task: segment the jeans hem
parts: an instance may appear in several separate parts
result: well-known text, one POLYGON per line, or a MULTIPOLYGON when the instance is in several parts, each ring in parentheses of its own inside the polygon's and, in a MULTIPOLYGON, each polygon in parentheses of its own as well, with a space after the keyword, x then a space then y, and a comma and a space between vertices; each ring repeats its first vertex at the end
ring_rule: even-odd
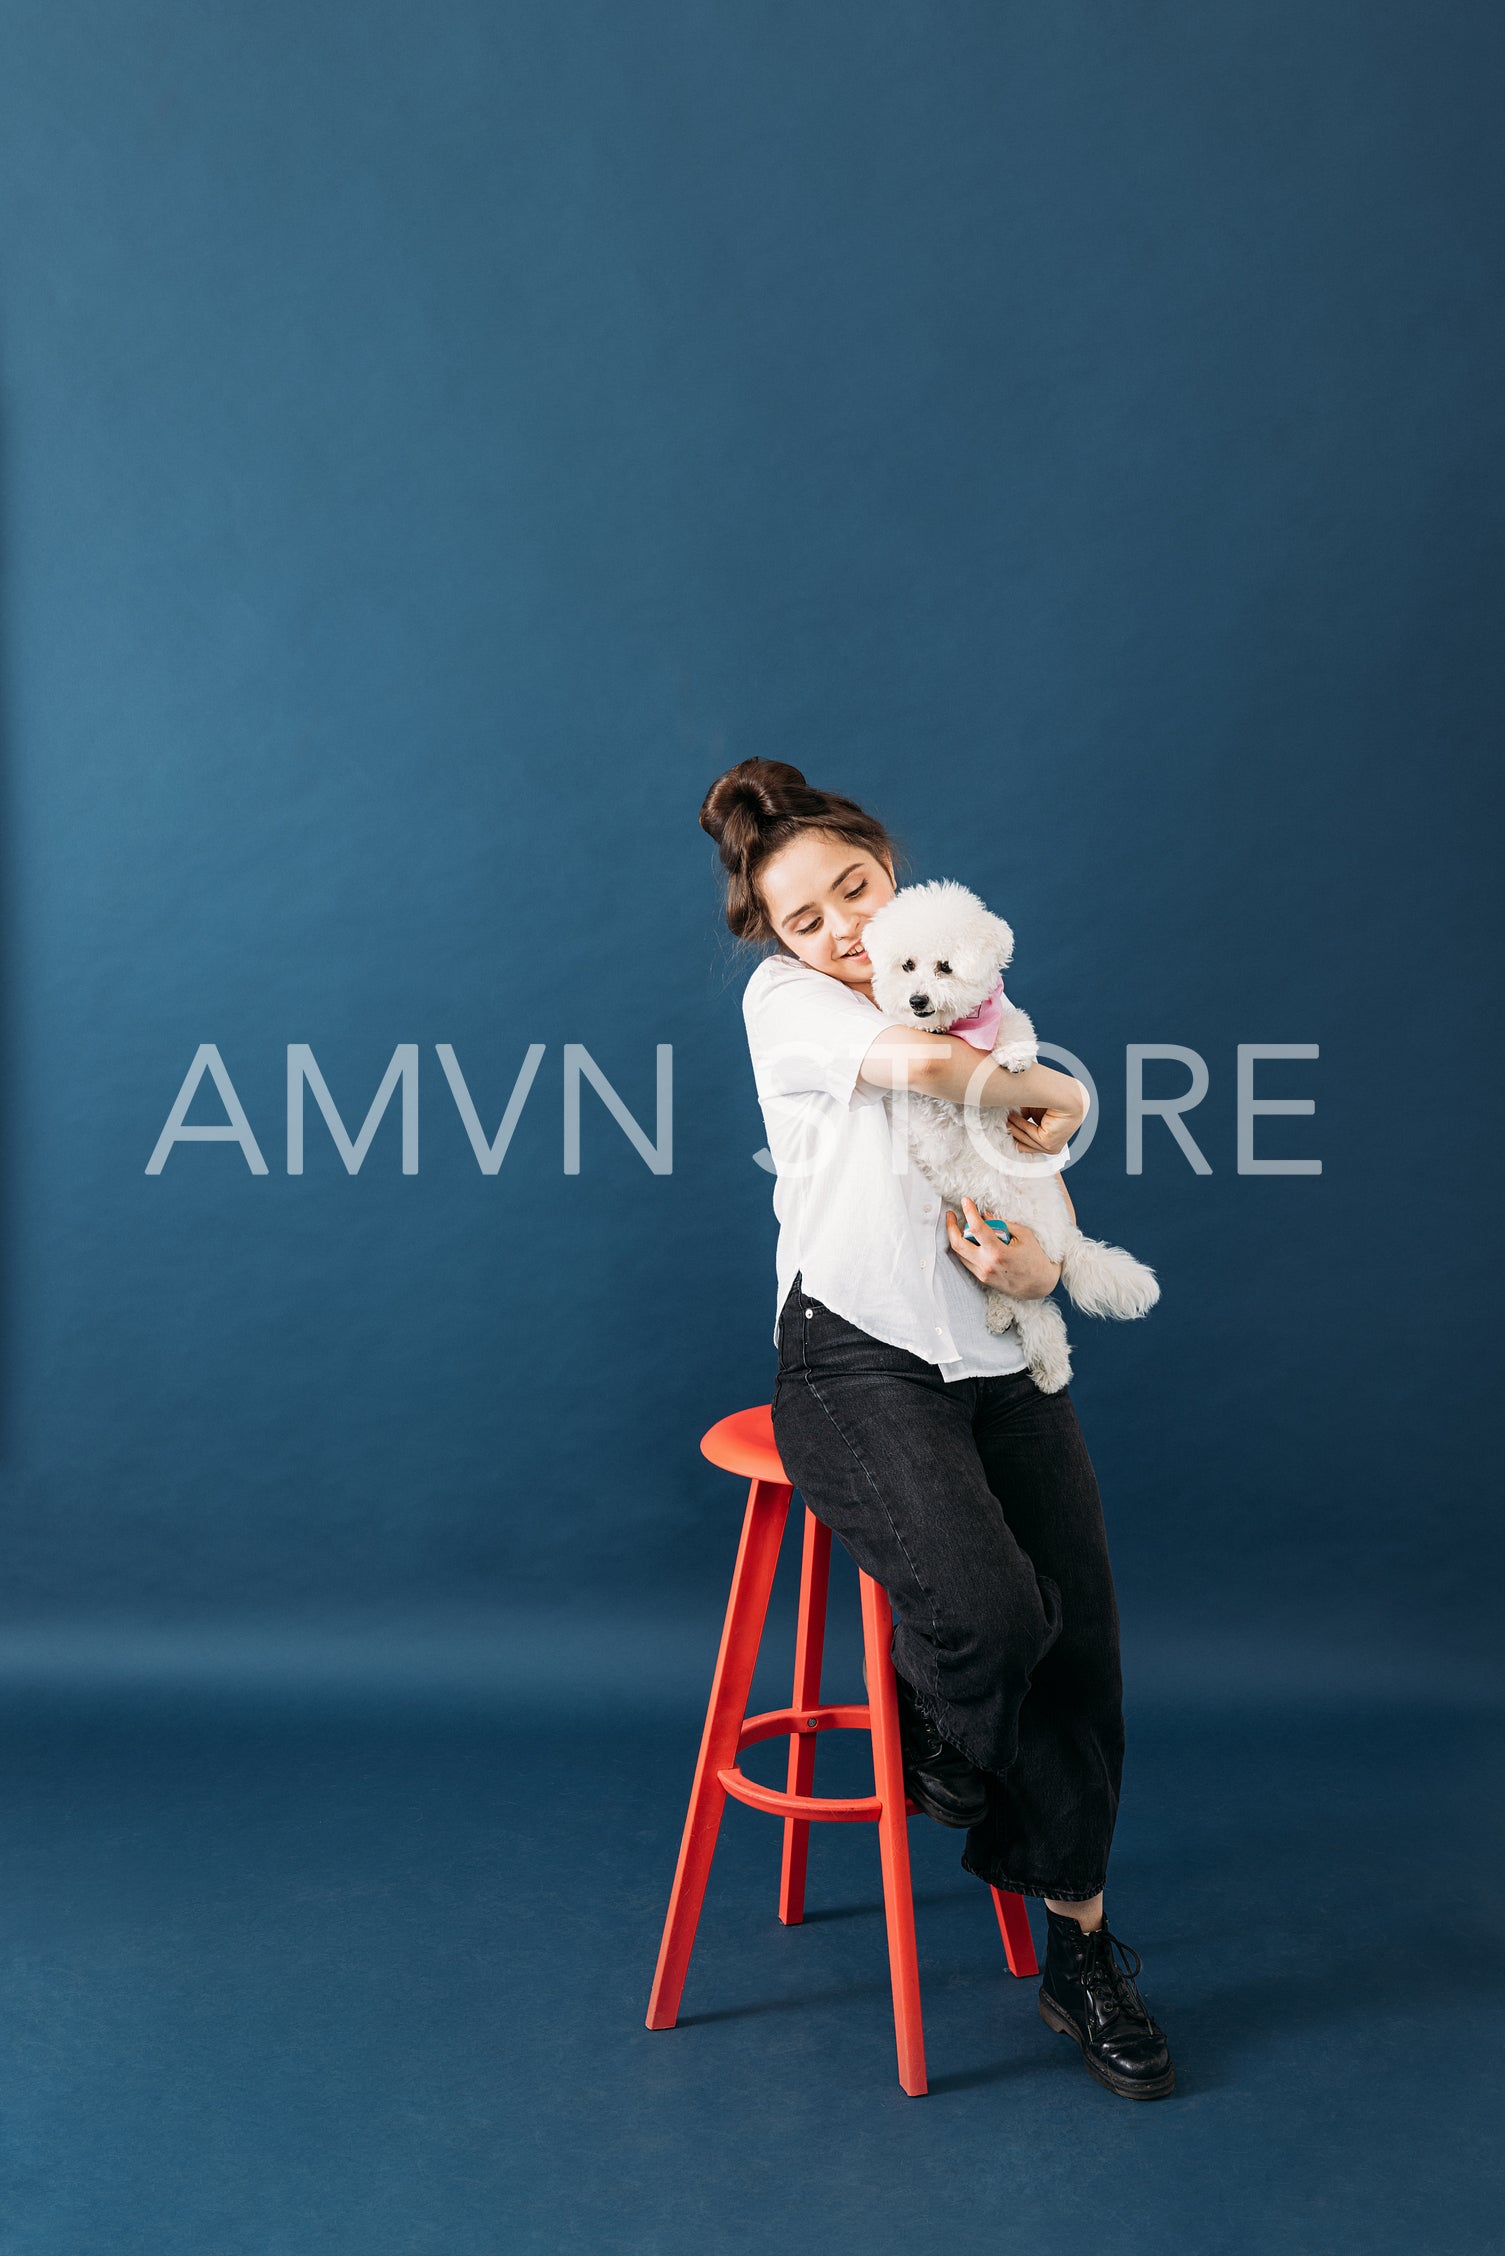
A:
POLYGON ((996 1871, 984 1871, 964 1855, 961 1860, 964 1870, 988 1884, 1005 1892, 1041 1899, 1049 1898, 1058 1902, 1089 1902, 1105 1892, 1106 1879, 1085 1891, 1032 1882, 996 1871))

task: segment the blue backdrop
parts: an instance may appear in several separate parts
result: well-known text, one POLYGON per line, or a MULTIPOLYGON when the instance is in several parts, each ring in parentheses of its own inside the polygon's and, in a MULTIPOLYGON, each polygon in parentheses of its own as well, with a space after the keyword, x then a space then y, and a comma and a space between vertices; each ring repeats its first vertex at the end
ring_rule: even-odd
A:
MULTIPOLYGON (((752 959, 724 935, 700 795, 731 759, 776 754, 891 821, 917 874, 962 878, 1016 924, 1015 992, 1099 1082, 1103 1123, 1073 1182, 1084 1221, 1158 1266, 1164 1304, 1133 1332, 1078 1321, 1078 1400, 1107 1494, 1125 1597, 1185 1631, 1468 1646, 1498 1553, 1490 1400, 1495 1224, 1482 1150, 1498 1077, 1481 1010, 1492 956, 1501 558, 1498 21, 1478 8, 1440 28, 1409 7, 1215 10, 604 7, 66 8, 11 16, 3 77, 5 993, 3 1606, 8 1617, 158 1620, 668 1602, 723 1585, 728 1498, 694 1446, 713 1417, 770 1392, 773 1222, 738 1002, 752 959), (353 1137, 399 1043, 418 1045, 419 1171, 404 1176, 396 1095, 352 1176, 311 1098, 304 1173, 287 1173, 284 1079, 289 1044, 307 1043, 353 1137), (1202 1177, 1152 1120, 1142 1176, 1125 1173, 1125 1047, 1176 1042, 1206 1058, 1202 1177), (673 1170, 655 1175, 586 1081, 579 1175, 563 1171, 563 1044, 580 1043, 653 1139, 657 1045, 673 1046, 673 1170), (1320 1178, 1236 1173, 1236 1044, 1318 1043, 1318 1061, 1260 1066, 1258 1093, 1315 1100, 1311 1119, 1260 1121, 1260 1152, 1321 1157, 1320 1178), (181 1143, 145 1170, 200 1043, 216 1044, 268 1167, 224 1143, 181 1143), (489 1139, 532 1043, 544 1052, 500 1170, 480 1170, 436 1051, 451 1043, 489 1139)), ((226 1118, 207 1078, 188 1119, 226 1118)))

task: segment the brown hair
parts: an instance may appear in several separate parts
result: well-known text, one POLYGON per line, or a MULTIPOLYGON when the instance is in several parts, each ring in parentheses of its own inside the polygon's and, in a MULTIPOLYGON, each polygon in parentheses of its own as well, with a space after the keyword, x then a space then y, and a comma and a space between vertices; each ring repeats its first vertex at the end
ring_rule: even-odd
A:
POLYGON ((848 797, 813 789, 795 766, 779 761, 750 757, 721 774, 709 788, 699 812, 700 825, 716 843, 727 875, 725 908, 727 926, 738 939, 751 943, 777 940, 757 885, 757 871, 774 854, 803 832, 817 831, 837 837, 897 865, 902 850, 883 824, 848 797))

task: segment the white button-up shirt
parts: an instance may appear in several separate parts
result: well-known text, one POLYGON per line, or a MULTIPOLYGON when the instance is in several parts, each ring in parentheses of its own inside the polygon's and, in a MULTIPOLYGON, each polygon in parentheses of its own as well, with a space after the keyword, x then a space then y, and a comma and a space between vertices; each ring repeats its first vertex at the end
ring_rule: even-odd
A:
POLYGON ((743 1008, 756 1086, 776 1174, 772 1205, 779 1224, 775 1326, 796 1272, 812 1296, 862 1330, 938 1366, 945 1379, 1014 1372, 1026 1367, 1015 1330, 996 1336, 985 1327, 985 1289, 949 1250, 940 1195, 908 1156, 901 1124, 883 1089, 858 1082, 861 1059, 884 1026, 899 1023, 860 992, 788 955, 775 953, 758 964, 744 988, 743 1008))

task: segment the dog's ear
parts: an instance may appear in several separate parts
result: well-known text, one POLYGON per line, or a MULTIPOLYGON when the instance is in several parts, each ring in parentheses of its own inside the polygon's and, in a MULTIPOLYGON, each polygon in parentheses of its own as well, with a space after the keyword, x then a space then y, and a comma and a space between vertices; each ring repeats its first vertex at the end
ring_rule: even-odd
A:
POLYGON ((1003 917, 990 914, 988 918, 988 937, 991 949, 1001 971, 1007 967, 1012 958, 1014 947, 1014 935, 1011 927, 1003 917))

